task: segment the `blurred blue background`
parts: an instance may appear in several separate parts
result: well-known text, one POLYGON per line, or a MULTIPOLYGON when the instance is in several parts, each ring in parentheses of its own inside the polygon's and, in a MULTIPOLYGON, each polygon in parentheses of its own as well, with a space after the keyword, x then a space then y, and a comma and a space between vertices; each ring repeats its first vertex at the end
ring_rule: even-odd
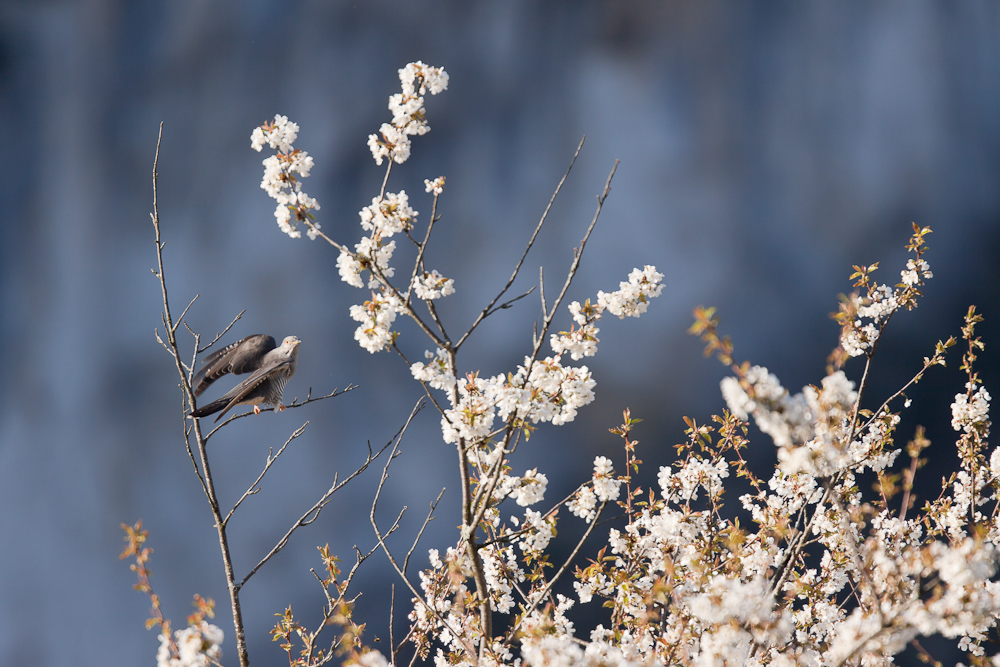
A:
MULTIPOLYGON (((456 279, 458 293, 440 307, 453 333, 464 329, 504 282, 583 134, 587 144, 513 293, 528 289, 544 265, 549 295, 560 285, 615 158, 622 162, 569 299, 614 290, 632 267, 655 263, 668 287, 641 321, 603 320, 599 356, 589 361, 599 398, 567 428, 542 427, 515 455, 515 472, 536 466, 549 476, 551 502, 589 476, 594 455, 623 456, 611 433, 626 406, 644 421, 636 432, 649 480, 684 439, 682 414, 703 421, 722 408, 717 382, 727 372, 686 332, 694 305, 716 305, 740 358, 768 366, 792 392, 821 379, 838 331, 830 318, 854 264, 881 262, 880 280, 896 283, 912 222, 933 228, 927 257, 935 274, 918 309, 894 319, 877 357, 871 399, 879 402, 913 374, 936 340, 957 333, 969 303, 985 314, 983 376, 996 396, 1000 223, 1000 7, 994 3, 446 2, 44 2, 8 0, 0 5, 0 122, 7 128, 0 180, 0 338, 4 352, 0 436, 0 664, 152 664, 158 641, 142 627, 150 603, 132 589, 119 524, 141 518, 152 533, 154 585, 169 616, 181 626, 194 592, 217 599, 226 640, 224 662, 237 663, 213 523, 181 439, 181 401, 171 360, 154 339, 161 309, 151 223, 151 170, 158 125, 165 123, 159 166, 159 205, 174 314, 199 293, 186 321, 209 339, 243 309, 248 311, 226 340, 258 332, 302 338, 299 371, 286 390, 288 398, 359 383, 346 397, 240 421, 212 440, 210 454, 224 506, 235 501, 294 427, 311 422, 230 524, 236 572, 245 573, 332 482, 392 436, 421 392, 397 356, 370 355, 356 345, 347 309, 366 295, 339 282, 331 247, 281 235, 260 182, 262 157, 248 146, 251 129, 281 112, 302 126, 297 145, 317 160, 305 189, 320 201, 323 230, 345 244, 360 239, 357 211, 377 194, 383 172, 371 159, 365 139, 390 117, 385 102, 398 88, 397 69, 418 58, 451 73, 449 91, 426 102, 432 133, 415 139, 413 158, 392 173, 389 190, 405 189, 424 223, 431 213, 422 179, 448 176, 429 265, 456 279)), ((367 514, 378 472, 358 479, 242 591, 250 652, 255 663, 285 660, 267 632, 288 603, 307 625, 314 625, 323 598, 308 568, 321 566, 314 546, 327 543, 350 564, 353 550, 374 545, 367 514)), ((404 552, 429 502, 447 486, 441 508, 414 561, 423 568, 428 548, 452 545, 458 520, 457 463, 429 409, 411 430, 381 502, 386 521, 406 504, 409 518, 394 546, 404 552)), ((513 370, 528 349, 539 302, 534 295, 489 320, 464 353, 464 368, 490 375, 513 370)), ((945 467, 954 463, 948 404, 963 385, 958 354, 917 388, 898 441, 924 422, 945 467)), ((390 573, 378 554, 360 572, 358 621, 386 642, 390 573)), ((397 319, 403 349, 416 361, 428 346, 416 327, 397 319)), ((753 452, 763 474, 774 459, 773 446, 758 436, 753 452)), ((581 522, 565 515, 560 530, 572 537, 581 522)), ((940 468, 922 477, 936 496, 940 468)))

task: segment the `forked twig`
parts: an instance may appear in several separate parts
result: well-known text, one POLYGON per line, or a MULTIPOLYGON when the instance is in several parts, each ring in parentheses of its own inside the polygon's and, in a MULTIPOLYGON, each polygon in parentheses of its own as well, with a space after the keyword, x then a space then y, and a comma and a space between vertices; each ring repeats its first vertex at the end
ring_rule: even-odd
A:
MULTIPOLYGON (((359 385, 354 384, 350 384, 343 390, 335 389, 329 394, 314 398, 311 397, 311 387, 305 400, 299 403, 297 397, 290 403, 285 405, 285 409, 299 408, 310 403, 317 402, 344 394, 358 388, 359 385)), ((234 421, 257 414, 254 410, 248 410, 245 412, 235 414, 217 424, 205 437, 206 442, 217 432, 223 427, 234 421)), ((259 408, 259 413, 268 412, 274 412, 278 410, 274 406, 266 408, 259 408)))
POLYGON ((563 185, 567 179, 583 146, 586 137, 584 136, 581 140, 567 169, 552 195, 513 272, 506 284, 487 306, 483 310, 466 332, 455 345, 456 350, 460 348, 464 342, 486 317, 492 314, 494 305, 498 302, 514 283, 525 260, 544 224, 550 210, 563 185))
POLYGON ((425 518, 423 523, 404 559, 402 569, 405 574, 409 560, 413 553, 428 524, 432 519, 437 506, 445 492, 445 488, 442 488, 437 497, 431 504, 428 513, 425 518))
MULTIPOLYGON (((433 605, 429 605, 422 594, 414 585, 400 566, 385 542, 385 538, 396 529, 402 513, 406 508, 404 507, 388 532, 384 533, 380 528, 375 517, 378 502, 388 477, 388 470, 391 463, 398 454, 398 448, 404 434, 411 421, 423 406, 423 397, 417 403, 401 429, 390 443, 395 442, 393 449, 386 461, 378 487, 371 506, 369 517, 379 544, 396 573, 415 597, 423 602, 428 610, 456 637, 461 637, 448 621, 433 605)), ((475 654, 475 648, 468 643, 466 650, 472 651, 471 655, 475 654)))
POLYGON ((269 469, 292 441, 302 435, 309 422, 307 421, 302 426, 295 430, 275 454, 270 450, 263 469, 259 475, 232 507, 222 522, 226 525, 236 510, 245 499, 251 495, 255 495, 260 489, 259 484, 269 469))
POLYGON ((566 558, 562 565, 542 591, 536 594, 534 601, 520 614, 519 622, 508 631, 506 641, 511 641, 516 635, 522 623, 537 607, 549 593, 556 582, 560 580, 574 560, 585 542, 593 530, 608 501, 603 501, 593 521, 591 521, 586 531, 578 541, 570 555, 566 558))
POLYGON ((368 454, 365 462, 343 481, 339 481, 336 474, 332 485, 323 496, 298 519, 275 545, 247 574, 236 586, 237 590, 241 589, 262 566, 285 547, 295 531, 314 522, 322 510, 331 500, 333 495, 361 473, 388 448, 392 440, 374 453, 369 444, 368 449, 368 454))
POLYGON ((246 308, 239 313, 221 333, 217 333, 211 342, 203 347, 196 349, 199 354, 209 349, 225 335, 245 313, 246 308))

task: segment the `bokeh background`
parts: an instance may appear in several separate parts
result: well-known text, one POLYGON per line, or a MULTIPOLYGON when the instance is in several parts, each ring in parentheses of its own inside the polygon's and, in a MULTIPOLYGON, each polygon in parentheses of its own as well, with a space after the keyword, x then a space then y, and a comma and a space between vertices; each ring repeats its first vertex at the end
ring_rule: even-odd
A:
MULTIPOLYGON (((298 144, 317 160, 305 189, 320 201, 323 231, 350 245, 360 238, 357 211, 376 195, 384 171, 373 164, 365 139, 389 118, 385 100, 399 88, 396 70, 414 59, 447 68, 449 91, 427 101, 431 133, 415 139, 413 158, 392 174, 389 189, 406 190, 424 222, 431 212, 423 178, 449 178, 429 263, 456 280, 458 293, 440 307, 452 333, 463 330, 504 281, 583 134, 587 144, 513 293, 529 289, 543 265, 550 295, 562 280, 614 160, 622 161, 570 299, 616 288, 632 267, 655 263, 668 287, 641 320, 603 321, 599 356, 588 361, 598 382, 597 399, 567 428, 542 427, 516 454, 515 468, 538 468, 549 476, 552 501, 586 478, 598 453, 622 460, 612 427, 626 406, 644 420, 636 432, 649 480, 684 438, 682 414, 703 421, 722 407, 717 384, 726 371, 687 333, 693 306, 716 305, 740 358, 768 366, 793 391, 820 380, 838 331, 828 316, 850 284, 851 265, 881 261, 880 279, 896 282, 912 222, 933 228, 928 257, 935 275, 919 308, 894 320, 876 359, 871 398, 880 401, 914 372, 937 340, 956 333, 970 303, 985 315, 982 375, 996 396, 1000 195, 1000 6, 989 2, 937 3, 518 2, 34 1, 0 3, 0 121, 6 129, 0 183, 0 337, 3 353, 0 411, 0 664, 151 664, 158 641, 143 629, 149 601, 132 590, 119 524, 141 518, 152 533, 154 585, 174 623, 182 624, 194 592, 217 599, 228 665, 236 661, 222 570, 212 520, 181 441, 181 401, 171 360, 154 339, 161 309, 151 223, 151 165, 161 120, 159 201, 172 306, 176 315, 198 293, 186 322, 209 338, 246 308, 227 340, 258 332, 302 338, 299 371, 286 390, 288 397, 359 384, 349 395, 298 410, 241 420, 211 441, 214 470, 224 504, 236 499, 294 427, 311 422, 230 525, 237 572, 249 569, 328 486, 392 436, 421 392, 398 357, 361 351, 346 310, 366 294, 339 282, 331 247, 280 234, 260 182, 262 157, 248 147, 253 127, 281 112, 302 126, 298 144)), ((320 565, 314 546, 327 543, 350 564, 354 545, 366 551, 375 542, 366 516, 378 474, 374 470, 358 479, 242 591, 251 658, 259 663, 285 660, 267 632, 287 604, 310 625, 323 599, 308 569, 320 565)), ((454 543, 458 492, 454 451, 440 441, 437 417, 427 410, 410 431, 381 504, 387 520, 406 504, 409 518, 394 546, 404 551, 431 499, 447 487, 439 513, 416 556, 454 543)), ((928 426, 937 459, 920 477, 933 494, 954 458, 948 405, 963 383, 958 354, 917 388, 899 436, 904 442, 917 422, 928 426)), ((534 295, 488 321, 464 354, 464 370, 511 371, 528 348, 539 305, 534 295)), ((390 572, 378 554, 360 572, 358 620, 369 623, 367 636, 387 639, 390 572)), ((429 347, 414 326, 400 320, 401 346, 414 361, 429 347)), ((763 474, 774 461, 773 445, 756 436, 752 456, 763 474)), ((566 517, 561 530, 572 537, 579 521, 566 517)))

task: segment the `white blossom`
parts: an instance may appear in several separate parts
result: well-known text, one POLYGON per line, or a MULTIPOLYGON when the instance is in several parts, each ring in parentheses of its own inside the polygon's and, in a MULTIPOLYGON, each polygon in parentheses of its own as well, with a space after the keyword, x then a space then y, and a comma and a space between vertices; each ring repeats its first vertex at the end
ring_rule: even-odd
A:
POLYGON ((985 388, 980 386, 977 390, 971 391, 975 388, 969 385, 968 389, 971 394, 957 394, 951 407, 952 411, 952 426, 954 430, 971 433, 979 427, 985 428, 987 436, 989 427, 989 411, 991 396, 985 388))
POLYGON ((425 192, 434 194, 435 195, 442 195, 446 181, 445 176, 440 176, 432 180, 428 179, 424 179, 425 188, 425 192))
POLYGON ((909 259, 906 265, 906 269, 901 272, 901 280, 904 285, 911 286, 921 284, 923 280, 933 278, 933 274, 930 270, 928 262, 922 259, 919 260, 909 259))
POLYGON ((449 356, 443 349, 437 348, 436 352, 425 351, 425 357, 428 363, 418 362, 411 365, 411 373, 416 380, 426 382, 433 388, 441 390, 448 390, 455 386, 456 380, 449 356))
POLYGON ((443 276, 435 269, 430 272, 424 272, 414 278, 413 287, 418 298, 425 300, 433 300, 448 296, 455 292, 454 284, 454 280, 443 276))
POLYGON ((597 497, 590 485, 584 485, 577 490, 568 504, 567 507, 572 514, 591 522, 596 516, 597 497))
POLYGON ((361 225, 364 230, 374 233, 383 238, 387 238, 393 235, 412 228, 418 213, 409 206, 408 197, 404 190, 397 193, 386 193, 383 198, 376 197, 372 199, 372 204, 360 210, 361 225))
POLYGON ((273 123, 258 127, 253 130, 251 137, 251 147, 259 153, 265 144, 280 152, 287 153, 291 151, 300 127, 295 123, 288 120, 287 116, 276 114, 273 123))
POLYGON ((301 238, 301 232, 298 228, 299 223, 305 226, 308 237, 313 240, 319 236, 321 225, 312 217, 312 212, 321 208, 317 200, 303 191, 301 180, 308 177, 315 160, 304 151, 293 148, 299 127, 281 115, 276 115, 274 122, 255 128, 251 136, 251 147, 259 152, 265 144, 278 151, 276 155, 269 156, 262 161, 264 172, 260 187, 277 202, 274 215, 280 230, 292 238, 301 238))
POLYGON ((170 639, 164 634, 159 634, 160 646, 157 652, 157 667, 207 667, 221 660, 221 645, 224 639, 224 632, 218 627, 204 621, 174 632, 174 640, 178 655, 171 658, 170 639))
POLYGON ((513 491, 512 496, 517 504, 524 507, 532 505, 544 499, 544 495, 547 485, 547 476, 543 473, 539 473, 536 469, 526 471, 523 477, 518 481, 513 491))
POLYGON ((619 290, 609 293, 598 291, 598 304, 620 318, 628 316, 637 317, 646 311, 649 299, 659 296, 665 286, 662 284, 663 274, 656 271, 655 267, 647 265, 641 270, 636 268, 628 275, 628 282, 621 282, 619 290))
POLYGON ((596 355, 599 329, 591 322, 578 328, 574 328, 570 331, 551 335, 550 344, 554 352, 558 354, 568 352, 574 361, 578 360, 584 357, 591 357, 596 355))
POLYGON ((613 466, 611 460, 606 457, 600 456, 595 458, 594 465, 593 485, 595 494, 600 501, 605 502, 616 500, 619 496, 620 491, 621 481, 613 476, 613 466))
POLYGON ((392 295, 387 295, 380 293, 373 293, 370 300, 361 305, 351 305, 350 310, 350 316, 356 321, 361 323, 355 332, 355 338, 363 348, 373 353, 383 350, 390 344, 392 338, 390 328, 401 305, 398 299, 392 295))

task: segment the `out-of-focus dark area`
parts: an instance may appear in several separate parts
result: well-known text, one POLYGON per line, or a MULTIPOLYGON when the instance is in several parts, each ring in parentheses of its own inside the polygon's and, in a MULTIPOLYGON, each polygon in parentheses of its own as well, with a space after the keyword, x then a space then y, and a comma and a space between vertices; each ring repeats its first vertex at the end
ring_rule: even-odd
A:
MULTIPOLYGON (((152 163, 159 122, 164 122, 158 199, 174 315, 197 295, 186 322, 208 339, 246 309, 226 341, 259 332, 302 339, 298 372, 286 388, 286 399, 359 383, 349 395, 296 410, 241 420, 211 441, 210 454, 223 505, 232 505, 295 427, 310 422, 230 524, 236 571, 244 574, 325 490, 395 433, 422 392, 397 355, 371 355, 356 345, 347 308, 367 295, 340 282, 330 246, 280 234, 260 183, 262 157, 248 145, 252 128, 280 112, 301 125, 298 143, 317 163, 304 188, 321 202, 323 231, 351 246, 361 237, 357 211, 376 195, 383 175, 366 149, 367 136, 391 118, 385 102, 398 89, 397 68, 418 59, 449 71, 449 91, 426 100, 431 133, 414 139, 413 158, 392 173, 389 190, 405 189, 424 223, 431 213, 423 179, 448 176, 428 263, 456 281, 457 293, 439 307, 451 334, 464 330, 506 279, 583 134, 587 143, 512 294, 528 290, 543 265, 550 300, 562 281, 615 158, 622 161, 569 299, 615 289, 633 267, 654 263, 668 286, 641 320, 603 320, 599 355, 587 361, 597 381, 597 399, 568 427, 543 426, 515 453, 515 472, 536 467, 550 477, 546 508, 590 475, 594 455, 623 459, 618 439, 609 433, 626 406, 643 421, 635 432, 648 481, 684 438, 683 414, 704 421, 723 407, 717 384, 726 372, 687 331, 695 305, 716 305, 739 358, 765 365, 793 392, 821 379, 838 330, 829 318, 855 264, 880 263, 877 279, 897 283, 912 222, 933 228, 927 256, 934 274, 918 310, 897 315, 878 350, 870 395, 873 406, 907 381, 939 339, 957 333, 969 304, 984 313, 981 377, 997 396, 1000 241, 1000 9, 995 3, 443 2, 7 2, 0 4, 0 122, 6 129, 0 184, 0 339, 4 353, 0 434, 0 664, 152 664, 158 641, 142 629, 150 601, 132 590, 119 524, 141 518, 151 533, 153 584, 175 626, 182 626, 194 592, 217 600, 228 665, 236 660, 227 597, 212 519, 182 441, 181 399, 171 359, 154 339, 161 307, 150 219, 152 163)), ((315 624, 323 598, 309 568, 322 566, 315 545, 328 544, 350 567, 354 551, 375 545, 367 513, 379 473, 373 469, 356 480, 242 591, 250 654, 256 663, 286 659, 267 633, 288 603, 307 625, 315 624)), ((458 489, 454 451, 441 442, 438 417, 427 409, 410 430, 380 503, 385 524, 406 504, 408 517, 392 546, 405 553, 431 501, 447 487, 439 512, 413 558, 425 567, 427 548, 445 549, 456 537, 458 489)), ((955 466, 949 404, 964 387, 957 351, 914 390, 897 441, 909 439, 917 422, 927 425, 936 462, 917 478, 936 497, 942 471, 955 466)), ((528 350, 540 303, 534 295, 488 320, 464 353, 464 369, 491 375, 512 370, 528 350)), ((368 622, 366 637, 387 639, 391 570, 378 553, 357 574, 358 622, 368 622)), ((412 323, 397 319, 401 347, 413 362, 430 346, 412 323)), ((763 475, 774 461, 774 446, 757 432, 751 456, 763 475)), ((583 524, 564 512, 559 531, 571 537, 583 524)), ((397 621, 409 596, 397 585, 397 621)), ((857 381, 863 366, 857 359, 845 369, 857 381)))

